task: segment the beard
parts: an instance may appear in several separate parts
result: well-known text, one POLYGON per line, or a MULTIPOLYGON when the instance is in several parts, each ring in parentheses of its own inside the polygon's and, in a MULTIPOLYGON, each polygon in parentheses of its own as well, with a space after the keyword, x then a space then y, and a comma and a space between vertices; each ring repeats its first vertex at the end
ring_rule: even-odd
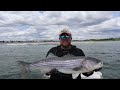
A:
POLYGON ((63 43, 62 41, 61 46, 63 49, 69 49, 71 46, 71 42, 66 42, 66 45, 64 41, 63 43))

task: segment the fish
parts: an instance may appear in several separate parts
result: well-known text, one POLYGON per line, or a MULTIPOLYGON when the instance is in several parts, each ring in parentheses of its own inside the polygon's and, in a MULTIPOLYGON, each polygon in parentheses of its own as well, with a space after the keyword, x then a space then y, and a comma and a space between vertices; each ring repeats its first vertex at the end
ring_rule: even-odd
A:
POLYGON ((103 63, 102 60, 97 59, 97 58, 82 56, 71 56, 65 55, 67 56, 59 57, 56 56, 43 58, 36 62, 30 62, 32 63, 23 61, 17 61, 19 65, 23 66, 22 67, 22 69, 24 72, 28 72, 32 69, 39 69, 43 74, 47 74, 46 73, 51 71, 51 70, 55 69, 62 73, 68 74, 72 74, 73 78, 76 78, 80 73, 84 73, 92 71, 99 69, 103 67, 103 63))

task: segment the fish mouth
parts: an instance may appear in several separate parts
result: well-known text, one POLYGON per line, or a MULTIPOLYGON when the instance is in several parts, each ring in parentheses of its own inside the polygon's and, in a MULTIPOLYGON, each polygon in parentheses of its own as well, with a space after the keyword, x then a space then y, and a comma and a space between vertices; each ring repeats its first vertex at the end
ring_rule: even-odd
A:
POLYGON ((100 62, 97 66, 97 68, 93 71, 97 71, 96 72, 102 69, 103 65, 103 62, 100 62))
POLYGON ((97 65, 100 65, 100 67, 103 67, 103 62, 101 62, 97 65))

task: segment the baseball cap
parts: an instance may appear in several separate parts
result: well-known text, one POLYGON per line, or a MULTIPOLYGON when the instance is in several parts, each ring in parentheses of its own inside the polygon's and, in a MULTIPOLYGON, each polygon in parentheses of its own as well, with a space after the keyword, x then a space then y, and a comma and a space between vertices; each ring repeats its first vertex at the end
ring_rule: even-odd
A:
POLYGON ((67 29, 63 29, 62 31, 61 29, 59 36, 63 34, 69 34, 67 35, 72 36, 70 31, 67 29))

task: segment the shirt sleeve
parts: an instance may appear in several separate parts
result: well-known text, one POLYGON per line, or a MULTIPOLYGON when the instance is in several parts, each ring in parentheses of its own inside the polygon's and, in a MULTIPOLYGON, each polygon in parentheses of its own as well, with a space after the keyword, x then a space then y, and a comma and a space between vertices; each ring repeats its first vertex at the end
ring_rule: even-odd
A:
POLYGON ((77 54, 80 56, 85 56, 84 52, 80 49, 78 47, 77 50, 77 54))
POLYGON ((52 48, 47 52, 46 57, 50 54, 53 55, 57 56, 55 55, 57 47, 54 47, 52 48))
POLYGON ((47 52, 46 57, 51 53, 53 48, 52 48, 47 52))

